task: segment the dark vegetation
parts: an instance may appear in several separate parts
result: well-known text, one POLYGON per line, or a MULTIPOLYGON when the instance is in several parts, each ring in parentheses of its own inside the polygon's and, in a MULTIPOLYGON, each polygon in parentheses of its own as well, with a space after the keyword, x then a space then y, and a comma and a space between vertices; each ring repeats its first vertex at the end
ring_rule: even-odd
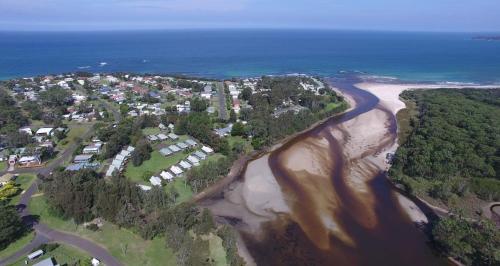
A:
POLYGON ((17 133, 19 128, 24 126, 28 124, 28 119, 24 116, 20 110, 16 105, 16 101, 4 90, 0 88, 0 134, 17 133))
POLYGON ((133 183, 121 176, 116 176, 107 181, 91 170, 83 170, 75 172, 57 172, 43 180, 42 187, 52 212, 65 219, 74 219, 78 224, 89 221, 96 217, 101 217, 120 226, 132 229, 137 232, 145 239, 151 239, 157 236, 166 235, 167 245, 176 251, 178 265, 210 265, 208 241, 202 239, 201 235, 212 233, 219 235, 229 243, 224 245, 229 251, 227 255, 229 261, 241 261, 235 250, 234 236, 223 228, 216 227, 212 216, 208 210, 200 210, 191 203, 177 203, 174 195, 170 195, 160 188, 155 186, 150 192, 143 192, 133 183), (195 232, 194 236, 189 232, 195 232))
MULTIPOLYGON (((500 233, 492 222, 470 214, 465 218, 462 210, 456 208, 471 204, 471 199, 478 198, 484 201, 499 201, 500 194, 500 90, 455 90, 443 89, 423 91, 406 91, 400 96, 408 102, 412 102, 416 108, 415 114, 406 116, 407 122, 403 143, 396 153, 390 175, 394 181, 403 185, 408 192, 446 206, 452 209, 452 214, 434 222, 432 226, 432 235, 437 246, 447 254, 456 258, 467 265, 500 265, 500 233)), ((480 206, 472 206, 480 215, 480 206)))

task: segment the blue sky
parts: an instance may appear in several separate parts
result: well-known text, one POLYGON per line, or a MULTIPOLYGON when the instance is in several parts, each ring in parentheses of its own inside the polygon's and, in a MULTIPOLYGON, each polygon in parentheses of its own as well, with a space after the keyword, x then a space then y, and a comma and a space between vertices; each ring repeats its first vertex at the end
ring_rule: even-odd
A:
POLYGON ((0 0, 0 30, 105 30, 150 29, 209 28, 303 28, 414 31, 500 31, 500 0, 286 0, 116 0, 0 0))

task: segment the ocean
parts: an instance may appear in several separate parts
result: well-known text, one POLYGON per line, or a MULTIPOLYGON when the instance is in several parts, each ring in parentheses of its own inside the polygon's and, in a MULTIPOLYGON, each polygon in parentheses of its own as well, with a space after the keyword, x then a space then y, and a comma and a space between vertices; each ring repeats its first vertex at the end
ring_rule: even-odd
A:
POLYGON ((482 83, 500 83, 500 41, 472 40, 478 34, 454 33, 418 33, 306 30, 160 30, 154 31, 82 32, 0 32, 0 79, 80 71, 99 72, 113 72, 117 71, 146 73, 179 74, 216 78, 251 77, 263 75, 300 73, 329 76, 345 71, 365 73, 369 75, 388 76, 411 81, 467 82, 482 83))

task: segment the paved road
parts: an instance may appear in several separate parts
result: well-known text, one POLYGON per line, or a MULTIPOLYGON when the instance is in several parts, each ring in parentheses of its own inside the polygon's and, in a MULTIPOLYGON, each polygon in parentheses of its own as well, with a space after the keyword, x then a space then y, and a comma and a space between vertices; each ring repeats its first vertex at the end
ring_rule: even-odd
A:
MULTIPOLYGON (((51 242, 56 242, 73 246, 89 253, 91 256, 100 260, 106 265, 113 266, 117 266, 121 265, 119 261, 114 258, 106 249, 88 240, 75 235, 70 234, 49 228, 48 226, 37 222, 36 218, 31 215, 27 207, 33 195, 37 192, 37 188, 40 180, 36 179, 30 187, 21 195, 19 203, 17 207, 21 214, 23 221, 35 231, 36 235, 32 242, 25 246, 9 257, 0 259, 0 265, 7 265, 16 261, 27 254, 35 248, 44 243, 51 242)), ((9 173, 31 173, 47 175, 57 167, 63 164, 67 159, 71 158, 78 145, 77 143, 73 143, 47 166, 39 168, 21 169, 16 170, 9 173)), ((87 138, 93 134, 93 127, 89 127, 86 132, 82 135, 83 139, 87 138)))
POLYGON ((223 120, 228 120, 228 117, 226 103, 226 98, 224 88, 224 83, 222 82, 217 82, 216 85, 218 93, 219 107, 219 118, 223 120))

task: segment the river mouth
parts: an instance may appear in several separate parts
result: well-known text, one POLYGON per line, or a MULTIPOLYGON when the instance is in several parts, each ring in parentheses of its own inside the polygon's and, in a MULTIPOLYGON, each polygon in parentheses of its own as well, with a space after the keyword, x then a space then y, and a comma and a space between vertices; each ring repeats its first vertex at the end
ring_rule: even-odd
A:
POLYGON ((221 198, 206 201, 202 204, 210 208, 219 221, 231 223, 241 233, 240 246, 244 245, 248 253, 243 255, 250 264, 265 265, 440 265, 446 263, 432 252, 424 235, 401 207, 399 199, 391 184, 386 178, 380 163, 385 157, 384 150, 393 145, 396 137, 396 121, 392 114, 380 106, 377 98, 368 92, 358 89, 353 85, 359 80, 351 77, 343 79, 331 79, 332 85, 351 97, 356 103, 356 107, 344 114, 331 118, 309 130, 296 136, 274 150, 248 163, 241 179, 236 181, 225 190, 221 198))

